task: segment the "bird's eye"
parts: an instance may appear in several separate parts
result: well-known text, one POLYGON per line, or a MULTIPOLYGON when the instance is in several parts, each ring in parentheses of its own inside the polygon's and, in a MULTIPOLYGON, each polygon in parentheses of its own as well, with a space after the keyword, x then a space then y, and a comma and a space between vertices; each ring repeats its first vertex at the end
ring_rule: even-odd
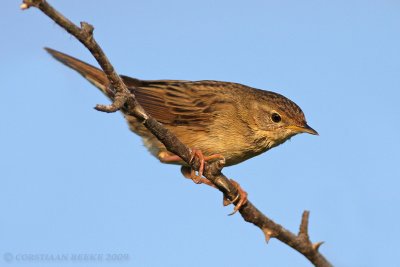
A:
POLYGON ((281 116, 277 113, 272 113, 271 118, 273 122, 278 123, 281 121, 281 116))

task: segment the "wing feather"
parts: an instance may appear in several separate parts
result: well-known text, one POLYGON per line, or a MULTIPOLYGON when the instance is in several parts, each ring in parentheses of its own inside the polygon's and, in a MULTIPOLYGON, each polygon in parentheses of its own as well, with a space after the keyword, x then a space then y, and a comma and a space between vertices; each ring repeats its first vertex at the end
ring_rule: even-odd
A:
POLYGON ((215 92, 215 86, 202 82, 196 82, 169 80, 147 81, 134 79, 124 76, 122 76, 127 86, 135 95, 138 101, 148 113, 160 122, 167 125, 174 126, 187 126, 194 130, 199 129, 205 130, 215 117, 217 108, 216 106, 220 103, 215 92))

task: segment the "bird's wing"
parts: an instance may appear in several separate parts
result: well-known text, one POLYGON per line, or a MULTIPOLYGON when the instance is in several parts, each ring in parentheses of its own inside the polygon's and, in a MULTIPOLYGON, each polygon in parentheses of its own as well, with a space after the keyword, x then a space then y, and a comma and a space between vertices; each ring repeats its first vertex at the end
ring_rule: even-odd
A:
POLYGON ((202 81, 196 82, 169 80, 147 81, 139 80, 131 78, 125 76, 121 76, 128 87, 135 95, 138 101, 150 115, 163 124, 174 126, 186 126, 194 129, 200 129, 205 130, 219 112, 224 109, 220 105, 227 104, 227 100, 218 99, 216 93, 218 82, 208 81, 202 81))

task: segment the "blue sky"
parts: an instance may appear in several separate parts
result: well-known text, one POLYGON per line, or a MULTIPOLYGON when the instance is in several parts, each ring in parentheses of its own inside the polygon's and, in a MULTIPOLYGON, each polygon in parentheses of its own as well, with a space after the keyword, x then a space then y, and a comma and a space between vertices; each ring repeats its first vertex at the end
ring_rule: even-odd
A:
MULTIPOLYGON (((237 180, 249 194, 249 199, 268 216, 292 231, 297 231, 302 211, 311 210, 310 233, 312 241, 326 241, 320 251, 337 266, 398 266, 400 211, 399 131, 400 65, 400 7, 398 1, 180 1, 176 0, 114 1, 50 1, 57 8, 75 22, 87 21, 95 25, 95 36, 119 73, 143 79, 180 79, 193 80, 210 79, 236 82, 281 93, 301 106, 311 126, 320 132, 320 136, 302 135, 260 156, 224 170, 226 175, 237 180)), ((0 107, 0 241, 1 266, 42 266, 46 262, 17 260, 17 256, 29 254, 102 254, 128 254, 128 261, 51 262, 48 266, 224 266, 311 266, 304 257, 275 239, 266 245, 260 230, 244 222, 239 215, 227 217, 232 207, 223 208, 221 194, 217 191, 182 178, 178 167, 161 164, 147 153, 139 138, 130 132, 120 114, 103 114, 92 109, 97 103, 108 103, 104 96, 78 75, 53 60, 42 48, 47 45, 94 64, 93 58, 85 48, 36 9, 23 12, 18 9, 20 1, 5 1, 0 11, 2 38, 0 43, 2 103, 0 107), (11 263, 3 260, 11 252, 11 263)))

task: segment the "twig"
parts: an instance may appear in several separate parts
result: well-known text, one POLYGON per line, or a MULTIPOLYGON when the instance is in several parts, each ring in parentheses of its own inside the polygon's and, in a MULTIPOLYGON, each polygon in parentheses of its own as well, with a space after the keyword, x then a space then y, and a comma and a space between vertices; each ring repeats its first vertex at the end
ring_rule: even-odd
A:
POLYGON ((309 217, 310 212, 308 211, 304 211, 302 215, 301 224, 300 222, 299 232, 298 236, 304 239, 309 239, 308 229, 309 217))
MULTIPOLYGON (((174 135, 153 118, 147 114, 136 100, 135 97, 128 89, 114 69, 102 50, 93 37, 93 26, 85 22, 81 22, 81 27, 78 27, 56 10, 44 0, 24 0, 21 9, 27 9, 31 7, 35 7, 39 9, 59 25, 79 40, 93 55, 105 73, 116 93, 115 97, 111 105, 97 105, 95 109, 105 112, 114 112, 121 109, 126 113, 135 117, 142 121, 146 128, 154 134, 165 146, 169 151, 179 156, 194 169, 198 171, 199 165, 199 161, 190 162, 191 151, 174 135)), ((316 266, 332 266, 318 250, 322 242, 312 244, 308 235, 308 225, 309 211, 303 213, 299 234, 297 236, 284 228, 267 217, 262 213, 248 200, 240 209, 239 211, 244 220, 253 224, 260 228, 263 232, 267 242, 273 237, 290 246, 302 254, 307 258, 316 266)), ((208 179, 231 201, 238 200, 238 192, 236 187, 231 183, 229 179, 222 174, 223 162, 217 161, 205 165, 204 176, 208 179)))
POLYGON ((132 109, 135 109, 135 113, 145 116, 145 112, 140 107, 136 101, 134 95, 132 95, 120 77, 116 72, 101 48, 97 43, 93 37, 94 27, 86 22, 81 22, 81 27, 79 27, 65 17, 44 0, 24 0, 20 7, 23 10, 33 6, 39 9, 69 33, 78 39, 93 55, 105 73, 112 87, 117 91, 113 103, 110 105, 97 105, 95 109, 105 112, 113 112, 117 111, 126 105, 132 109))

